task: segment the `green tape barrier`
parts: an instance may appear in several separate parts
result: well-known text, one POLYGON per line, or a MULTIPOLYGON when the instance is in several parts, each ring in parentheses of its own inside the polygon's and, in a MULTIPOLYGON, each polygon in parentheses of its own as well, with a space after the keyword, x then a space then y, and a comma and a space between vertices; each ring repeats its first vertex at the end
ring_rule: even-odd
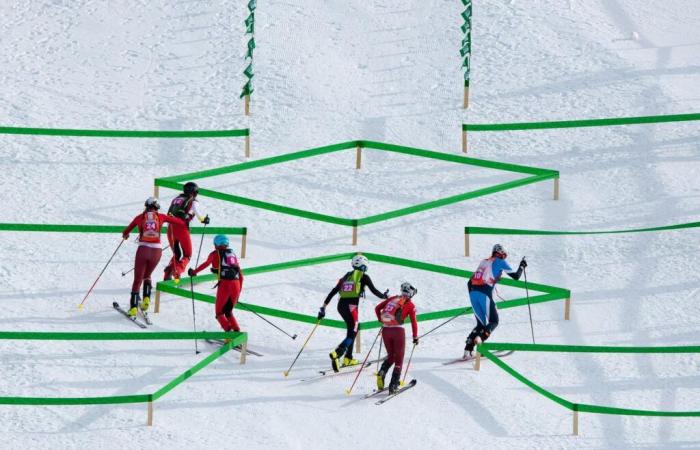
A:
MULTIPOLYGON (((124 230, 125 226, 115 225, 74 225, 52 224, 36 224, 14 223, 0 223, 0 231, 35 232, 59 232, 82 233, 120 233, 124 230)), ((247 235, 247 227, 193 227, 189 229, 191 234, 198 234, 213 235, 218 234, 247 235)))
POLYGON ((199 195, 270 211, 338 225, 357 227, 400 217, 523 186, 551 179, 559 179, 559 172, 554 170, 480 159, 373 141, 359 140, 340 143, 228 166, 156 179, 154 181, 155 186, 181 190, 185 181, 196 180, 318 156, 355 148, 361 148, 398 153, 413 156, 530 175, 524 178, 473 191, 361 218, 347 218, 324 214, 216 191, 200 187, 199 195))
POLYGON ((250 132, 248 128, 244 129, 212 130, 188 131, 161 131, 115 130, 62 129, 46 128, 11 127, 0 127, 0 134, 33 135, 56 136, 95 137, 120 138, 213 138, 236 137, 249 136, 250 132))
POLYGON ((488 124, 462 124, 463 131, 505 131, 522 130, 545 129, 568 128, 627 125, 690 121, 700 120, 700 113, 647 116, 614 118, 593 119, 558 121, 530 122, 510 123, 488 124))
POLYGON ((541 352, 612 353, 657 354, 700 353, 700 346, 648 347, 583 346, 505 343, 488 343, 479 344, 477 348, 480 353, 499 367, 518 380, 538 393, 570 410, 575 411, 603 414, 641 416, 680 417, 700 417, 700 411, 663 411, 623 408, 576 403, 564 399, 538 385, 527 378, 490 352, 501 350, 541 352))
MULTIPOLYGON (((195 365, 172 380, 153 394, 144 394, 113 396, 85 397, 12 397, 8 396, 0 397, 0 404, 9 405, 97 405, 153 402, 167 393, 199 371, 229 351, 233 347, 247 342, 247 333, 239 333, 205 332, 206 338, 216 338, 231 337, 232 341, 216 350, 195 365)), ((187 332, 171 332, 149 333, 145 332, 131 333, 51 333, 23 332, 0 332, 1 339, 9 339, 88 340, 176 339, 191 339, 195 337, 200 338, 201 333, 187 332), (148 337, 156 335, 160 337, 148 337)))
POLYGON ((131 332, 127 333, 121 332, 54 332, 0 331, 0 340, 68 340, 72 341, 76 340, 95 341, 144 340, 178 340, 201 339, 218 339, 233 338, 237 337, 239 333, 231 332, 210 332, 206 331, 196 332, 178 332, 174 331, 162 332, 131 332))
MULTIPOLYGON (((471 276, 472 272, 451 267, 368 252, 363 252, 372 262, 383 263, 411 268, 459 278, 463 279, 466 285, 466 279, 471 276)), ((258 274, 341 261, 349 261, 356 253, 342 253, 253 267, 243 269, 247 277, 258 274)), ((256 305, 239 301, 238 306, 242 309, 264 315, 305 323, 315 324, 317 320, 316 316, 256 305)), ((570 291, 562 288, 529 282, 527 286, 530 291, 541 294, 529 296, 529 304, 535 304, 570 298, 570 291)), ((172 280, 157 282, 156 290, 165 293, 169 293, 189 300, 192 296, 187 282, 178 284, 172 280)), ((441 319, 472 313, 472 307, 460 307, 446 310, 417 314, 418 322, 441 319)), ((528 297, 523 297, 510 300, 502 301, 498 303, 499 308, 504 309, 511 308, 528 304, 528 297)), ((194 291, 194 299, 208 303, 215 304, 215 296, 194 291)), ((323 319, 320 325, 344 329, 345 325, 343 321, 331 319, 323 319)), ((501 284, 518 288, 525 289, 525 283, 521 281, 502 279, 501 284)), ((194 277, 191 279, 195 283, 215 281, 215 275, 208 274, 194 277)), ((361 329, 371 329, 380 327, 379 321, 373 321, 360 323, 361 329)), ((465 297, 459 302, 467 302, 465 285, 465 297)))
POLYGON ((596 231, 562 231, 540 230, 513 229, 505 228, 479 227, 466 226, 464 232, 467 234, 499 235, 588 235, 632 233, 645 232, 666 231, 700 227, 700 222, 690 222, 663 226, 618 230, 596 231))

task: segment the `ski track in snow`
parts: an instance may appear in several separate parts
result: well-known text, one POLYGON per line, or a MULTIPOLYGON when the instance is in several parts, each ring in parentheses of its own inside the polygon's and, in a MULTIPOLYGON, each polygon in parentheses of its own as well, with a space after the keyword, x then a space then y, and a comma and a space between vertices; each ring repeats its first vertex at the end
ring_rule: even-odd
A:
MULTIPOLYGON (((188 1, 60 2, 43 1, 1 5, 0 102, 3 126, 116 129, 196 129, 251 128, 253 160, 358 138, 460 154, 460 124, 698 112, 700 105, 700 6, 689 2, 612 1, 490 0, 474 5, 471 105, 468 111, 461 110, 460 1, 270 1, 257 4, 252 117, 242 115, 245 4, 188 1)), ((470 156, 561 170, 561 201, 551 201, 552 183, 546 182, 360 228, 358 248, 350 246, 350 229, 202 198, 215 226, 247 226, 249 251, 244 267, 356 250, 386 254, 473 270, 497 240, 506 245, 513 263, 528 255, 528 280, 572 289, 572 321, 564 321, 561 301, 532 306, 536 342, 595 345, 693 345, 699 333, 696 230, 604 236, 471 236, 471 258, 462 257, 464 225, 537 229, 602 230, 698 221, 700 196, 697 123, 470 134, 470 156)), ((8 448, 207 448, 324 448, 363 445, 420 448, 694 448, 700 446, 696 419, 581 414, 581 437, 571 437, 571 412, 535 393, 487 361, 479 374, 468 365, 441 366, 459 354, 474 318, 459 318, 419 343, 408 376, 420 380, 415 389, 381 407, 359 398, 374 386, 373 370, 366 369, 350 397, 342 392, 353 382, 350 374, 304 383, 298 381, 329 365, 327 353, 343 338, 343 330, 319 328, 287 380, 282 376, 310 330, 309 325, 269 318, 299 338, 292 341, 253 315, 239 310, 236 318, 250 335, 250 347, 266 355, 240 367, 235 351, 223 357, 155 403, 154 428, 145 427, 146 405, 28 407, 0 406, 0 431, 8 448), (395 424, 398 416, 409 425, 398 435, 395 424)), ((6 200, 5 222, 127 224, 152 191, 153 178, 244 162, 242 139, 132 140, 2 135, 0 139, 0 167, 6 200)), ((111 301, 127 302, 131 278, 119 275, 132 266, 135 244, 121 249, 80 314, 75 307, 119 241, 119 236, 2 232, 0 238, 1 330, 45 331, 138 331, 111 308, 111 301)), ((354 168, 352 151, 201 181, 222 191, 348 217, 374 214, 504 181, 513 175, 486 172, 367 150, 359 173, 354 168)), ((0 396, 91 396, 151 393, 215 349, 201 341, 197 357, 192 342, 1 341, 0 396)), ((664 410, 699 410, 699 359, 693 355, 643 355, 541 354, 518 352, 506 361, 533 381, 574 402, 664 410)), ((339 262, 247 277, 241 301, 313 314, 348 264, 339 262)), ((396 290, 406 278, 417 287, 419 313, 467 304, 465 280, 374 263, 369 272, 378 288, 396 290)), ((165 294, 153 330, 192 330, 192 306, 188 300, 165 294)), ((494 342, 530 342, 530 325, 526 307, 503 310, 494 342)), ((195 304, 198 330, 218 330, 210 304, 195 304)), ((369 294, 359 315, 370 321, 375 299, 369 294)), ((377 331, 362 332, 363 349, 366 353, 377 331)), ((502 286, 501 296, 512 299, 521 292, 502 286)), ((162 204, 176 192, 161 188, 162 204)), ((213 295, 209 282, 195 288, 213 295)), ((440 322, 420 323, 422 333, 440 322)), ((333 301, 327 316, 338 319, 333 301)), ((202 259, 212 245, 205 237, 202 259)))

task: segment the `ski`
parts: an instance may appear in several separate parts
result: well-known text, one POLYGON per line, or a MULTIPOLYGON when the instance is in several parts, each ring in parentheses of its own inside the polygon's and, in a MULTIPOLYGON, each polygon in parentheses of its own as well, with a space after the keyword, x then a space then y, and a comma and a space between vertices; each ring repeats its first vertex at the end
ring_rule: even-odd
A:
MULTIPOLYGON (((473 361, 477 358, 475 355, 465 358, 460 358, 452 360, 442 363, 444 365, 449 365, 466 362, 473 361)), ((501 358, 511 355, 515 350, 510 350, 508 351, 494 351, 493 354, 495 356, 501 358)))
MULTIPOLYGON (((390 394, 386 397, 381 399, 376 402, 375 401, 375 405, 381 405, 397 396, 402 393, 416 386, 417 381, 416 379, 412 379, 409 383, 399 389, 394 393, 390 394)), ((379 391, 382 392, 384 391, 379 391)))
POLYGON ((136 324, 138 326, 143 329, 147 329, 147 325, 138 320, 136 317, 130 317, 126 311, 115 301, 113 304, 114 309, 121 313, 123 315, 132 322, 136 324))
MULTIPOLYGON (((362 365, 362 363, 356 363, 358 364, 345 365, 341 365, 340 367, 340 371, 336 373, 341 373, 344 371, 341 369, 347 368, 354 367, 362 365)), ((328 374, 335 373, 332 368, 330 369, 319 370, 318 373, 323 376, 327 375, 328 374)), ((379 361, 383 361, 387 358, 385 357, 382 358, 378 360, 375 360, 367 361, 365 364, 366 367, 375 363, 379 361)))
POLYGON ((144 311, 139 308, 139 312, 145 323, 150 326, 150 325, 154 325, 153 324, 147 311, 144 311))
MULTIPOLYGON (((224 341, 219 339, 205 339, 205 341, 211 344, 218 345, 224 345, 224 341)), ((262 354, 249 349, 246 349, 246 354, 260 357, 264 356, 262 354)), ((239 345, 231 348, 234 350, 239 352, 243 351, 241 345, 239 345)))
MULTIPOLYGON (((339 375, 356 373, 360 370, 368 367, 377 362, 378 360, 371 360, 373 361, 368 361, 362 365, 363 363, 346 366, 341 366, 339 372, 334 372, 333 369, 319 370, 318 375, 303 379, 299 380, 302 382, 314 381, 339 375), (355 370, 342 370, 347 368, 355 368, 355 370)), ((383 357, 379 361, 382 361, 387 358, 383 357)))
POLYGON ((378 395, 388 390, 388 388, 383 388, 385 389, 377 390, 372 391, 374 392, 369 393, 364 396, 364 399, 367 399, 378 395))

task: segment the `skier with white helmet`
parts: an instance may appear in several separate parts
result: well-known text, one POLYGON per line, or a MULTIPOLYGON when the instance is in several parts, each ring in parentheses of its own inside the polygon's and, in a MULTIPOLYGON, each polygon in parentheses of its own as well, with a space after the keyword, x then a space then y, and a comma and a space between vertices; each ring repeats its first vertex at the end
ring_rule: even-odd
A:
POLYGON ((403 325, 407 316, 411 321, 413 344, 418 346, 418 329, 415 306, 411 299, 417 294, 417 289, 408 282, 402 282, 401 287, 401 295, 393 296, 383 301, 375 307, 375 313, 382 326, 382 337, 387 353, 387 358, 382 364, 376 378, 378 390, 383 390, 385 386, 385 378, 392 365, 394 366, 391 379, 388 388, 390 395, 398 391, 405 350, 405 332, 403 325))
POLYGON ((351 263, 353 270, 346 273, 337 283, 326 298, 318 313, 318 320, 324 319, 326 313, 325 309, 335 294, 339 294, 340 298, 337 309, 346 324, 347 332, 345 339, 329 355, 331 359, 333 371, 338 372, 341 365, 339 360, 343 357, 342 366, 357 365, 359 360, 353 359, 353 345, 359 326, 358 311, 359 299, 365 296, 364 290, 367 286, 375 296, 382 299, 387 299, 388 290, 382 293, 374 286, 371 279, 366 273, 369 262, 365 256, 357 254, 352 258, 351 263))
POLYGON ((468 284, 469 296, 477 324, 467 338, 463 359, 471 357, 475 346, 480 342, 486 341, 498 325, 499 321, 497 308, 492 295, 495 286, 504 271, 513 279, 518 280, 527 264, 524 257, 521 261, 517 271, 513 270, 506 261, 507 253, 501 244, 494 244, 491 257, 481 261, 477 269, 470 278, 468 284))
POLYGON ((210 253, 205 261, 196 268, 188 270, 188 274, 191 278, 211 264, 211 270, 218 278, 215 308, 215 317, 224 331, 240 331, 240 328, 232 312, 238 301, 243 285, 243 273, 238 259, 233 250, 229 248, 229 238, 224 235, 216 235, 213 242, 215 250, 210 253))
POLYGON ((157 198, 150 197, 144 202, 145 210, 134 218, 128 226, 122 231, 122 235, 125 240, 129 238, 129 234, 134 227, 138 227, 139 235, 138 249, 135 256, 134 277, 131 291, 130 306, 128 314, 132 318, 136 316, 138 304, 144 313, 148 310, 152 288, 151 275, 162 255, 161 238, 161 229, 165 222, 180 227, 185 227, 184 222, 179 218, 159 213, 160 205, 157 198), (139 290, 143 282, 143 301, 139 297, 139 290))

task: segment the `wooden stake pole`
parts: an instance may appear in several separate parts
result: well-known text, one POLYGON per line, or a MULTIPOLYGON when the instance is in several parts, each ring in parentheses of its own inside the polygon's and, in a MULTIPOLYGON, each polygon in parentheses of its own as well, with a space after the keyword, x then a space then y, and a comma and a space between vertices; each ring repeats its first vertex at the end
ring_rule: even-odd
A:
POLYGON ((465 109, 469 107, 469 86, 465 85, 464 88, 464 95, 463 108, 465 109))
POLYGON ((470 255, 470 235, 468 231, 466 229, 465 231, 465 236, 464 234, 465 243, 464 247, 465 251, 465 257, 469 257, 470 255))
POLYGON ((155 299, 154 313, 159 313, 160 307, 160 296, 161 292, 158 290, 156 290, 155 299))
POLYGON ((467 134, 467 130, 462 129, 462 149, 463 153, 467 153, 468 149, 467 134))
POLYGON ((250 116, 250 95, 245 95, 244 98, 244 113, 246 116, 250 116))
POLYGON ((359 329, 359 327, 355 338, 355 352, 359 354, 360 352, 361 354, 361 333, 359 329))
POLYGON ((356 168, 357 170, 361 169, 362 157, 362 147, 358 145, 356 151, 356 168))
POLYGON ((241 257, 242 259, 246 257, 247 241, 247 233, 246 233, 242 235, 241 242, 241 257))
POLYGON ((154 184, 153 195, 155 198, 159 198, 159 186, 158 186, 154 184))
POLYGON ((245 138, 245 156, 246 158, 250 157, 250 135, 246 135, 245 138))
POLYGON ((577 410, 573 410, 573 435, 578 437, 579 433, 579 415, 577 410))
POLYGON ((247 341, 245 341, 242 345, 241 349, 240 364, 244 364, 246 363, 247 345, 247 341))
POLYGON ((554 200, 559 200, 560 179, 558 177, 554 179, 554 200))
POLYGON ((570 296, 565 300, 564 319, 565 320, 570 320, 571 297, 572 296, 570 296))
POLYGON ((352 240, 352 245, 355 246, 357 245, 357 241, 358 235, 357 225, 353 225, 352 240))
POLYGON ((148 401, 147 410, 147 426, 152 426, 153 424, 153 403, 152 401, 148 401))
POLYGON ((481 360, 481 353, 477 351, 476 354, 476 358, 474 367, 475 371, 479 371, 480 370, 481 360))

